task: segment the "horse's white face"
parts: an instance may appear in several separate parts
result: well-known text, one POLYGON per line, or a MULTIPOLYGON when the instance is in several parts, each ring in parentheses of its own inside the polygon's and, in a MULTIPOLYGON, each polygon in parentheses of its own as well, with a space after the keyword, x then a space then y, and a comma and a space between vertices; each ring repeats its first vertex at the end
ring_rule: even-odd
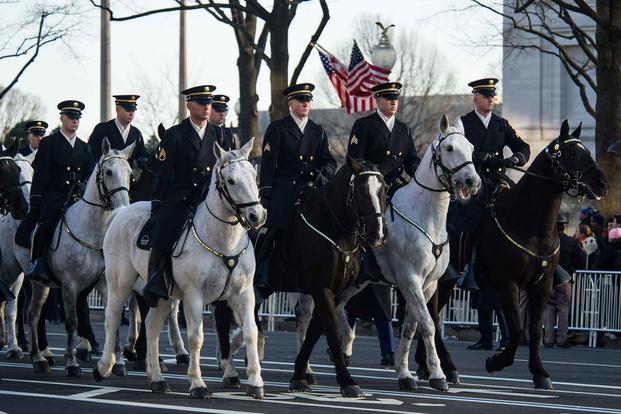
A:
MULTIPOLYGON (((248 161, 248 157, 252 148, 254 137, 239 150, 235 150, 227 152, 222 149, 217 143, 214 143, 214 152, 218 161, 215 167, 216 178, 225 187, 234 203, 239 206, 248 203, 253 203, 259 201, 259 194, 255 167, 248 161)), ((257 204, 244 207, 240 207, 241 215, 248 224, 254 228, 258 228, 264 224, 266 219, 266 211, 261 204, 257 204)), ((227 205, 231 210, 235 213, 232 206, 227 205)))
POLYGON ((110 199, 112 209, 129 205, 129 192, 124 190, 118 191, 120 189, 129 189, 132 170, 127 160, 134 148, 135 143, 120 151, 111 149, 106 138, 102 144, 102 156, 97 164, 96 168, 100 170, 101 177, 100 192, 108 192, 110 199))
POLYGON ((34 152, 27 156, 22 156, 21 154, 17 154, 14 159, 20 169, 20 183, 22 191, 27 202, 29 199, 31 185, 34 173, 34 171, 31 164, 34 159, 36 152, 34 152))
POLYGON ((460 200, 466 200, 479 191, 481 184, 481 180, 472 163, 473 145, 465 138, 463 125, 460 118, 456 120, 454 126, 450 126, 445 114, 440 123, 440 137, 433 142, 440 154, 440 158, 442 163, 448 170, 453 171, 450 175, 450 184, 454 192, 460 200))

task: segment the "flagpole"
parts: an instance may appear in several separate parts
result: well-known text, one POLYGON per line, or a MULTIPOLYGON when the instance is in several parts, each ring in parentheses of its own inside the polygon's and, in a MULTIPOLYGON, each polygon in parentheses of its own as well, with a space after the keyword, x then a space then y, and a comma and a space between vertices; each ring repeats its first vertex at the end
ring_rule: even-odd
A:
POLYGON ((325 54, 332 55, 331 53, 327 51, 327 50, 317 43, 311 43, 311 45, 319 50, 325 54))

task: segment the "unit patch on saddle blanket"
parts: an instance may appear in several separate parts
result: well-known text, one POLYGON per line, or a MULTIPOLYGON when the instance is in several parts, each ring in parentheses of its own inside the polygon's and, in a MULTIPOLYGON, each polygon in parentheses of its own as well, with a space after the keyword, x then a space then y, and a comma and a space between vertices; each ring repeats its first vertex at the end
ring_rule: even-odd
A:
POLYGON ((152 235, 154 228, 155 221, 147 221, 141 230, 137 239, 136 244, 139 249, 146 250, 150 250, 152 235))

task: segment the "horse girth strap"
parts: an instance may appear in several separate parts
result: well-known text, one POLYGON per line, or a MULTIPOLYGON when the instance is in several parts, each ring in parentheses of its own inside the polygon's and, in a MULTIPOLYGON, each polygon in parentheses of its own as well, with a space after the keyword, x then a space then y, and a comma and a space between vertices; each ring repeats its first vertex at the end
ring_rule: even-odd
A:
POLYGON ((100 248, 100 247, 90 243, 84 241, 79 238, 73 233, 69 227, 64 215, 63 216, 62 221, 67 232, 71 237, 73 239, 80 244, 88 249, 97 251, 103 255, 103 248, 100 248))
POLYGON ((346 269, 351 263, 351 256, 359 250, 359 244, 356 244, 355 248, 351 250, 345 250, 338 245, 338 244, 325 234, 311 224, 306 218, 303 213, 299 213, 301 218, 308 227, 331 244, 340 255, 346 269))
POLYGON ((191 229, 193 234, 197 242, 206 250, 210 253, 221 259, 229 271, 229 276, 237 265, 239 261, 239 258, 248 248, 250 240, 247 236, 246 245, 238 254, 230 256, 225 255, 219 252, 212 248, 203 241, 198 234, 195 227, 192 222, 191 229))
MULTIPOLYGON (((416 228, 431 242, 432 246, 432 253, 437 261, 442 254, 443 249, 449 242, 448 237, 443 243, 436 243, 427 231, 421 226, 409 218, 403 213, 391 202, 390 203, 391 212, 393 210, 402 218, 407 222, 412 225, 416 228)), ((391 220, 394 221, 394 214, 391 220)))
POLYGON ((526 247, 522 245, 511 237, 505 230, 501 225, 494 210, 494 205, 490 205, 490 212, 495 223, 497 227, 506 239, 512 244, 530 256, 535 258, 541 260, 540 267, 547 267, 552 257, 558 253, 560 249, 560 239, 557 238, 556 246, 552 253, 547 255, 539 255, 533 252, 526 247))

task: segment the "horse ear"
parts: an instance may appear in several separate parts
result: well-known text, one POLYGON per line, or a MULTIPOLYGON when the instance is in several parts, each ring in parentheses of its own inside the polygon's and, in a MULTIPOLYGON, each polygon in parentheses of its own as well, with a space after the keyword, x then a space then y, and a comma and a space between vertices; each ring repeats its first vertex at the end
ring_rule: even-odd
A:
POLYGON ((440 130, 443 134, 447 131, 449 126, 449 122, 448 118, 446 114, 443 114, 440 120, 440 130))
POLYGON ((111 147, 109 141, 107 137, 104 137, 103 141, 102 142, 102 154, 105 156, 107 156, 111 149, 111 147))
POLYGON ((580 123, 576 129, 571 133, 571 136, 575 138, 579 138, 581 133, 582 122, 580 122, 580 123))
POLYGON ((457 116, 454 122, 454 127, 463 135, 465 134, 465 130, 460 116, 457 116))
POLYGON ((159 139, 162 140, 166 131, 166 130, 162 123, 160 123, 157 128, 157 131, 159 139))
POLYGON ((221 147, 218 143, 219 142, 214 142, 213 149, 213 151, 216 157, 217 161, 220 161, 226 153, 227 152, 223 149, 221 147))
POLYGON ((5 155, 10 157, 12 158, 16 156, 18 152, 19 143, 19 139, 17 138, 16 137, 12 144, 8 147, 5 153, 5 155))
POLYGON ((248 159, 249 156, 252 150, 254 141, 255 138, 253 136, 240 150, 241 154, 244 158, 248 159))
POLYGON ((565 119, 562 124, 561 126, 560 135, 561 138, 565 138, 568 136, 569 132, 569 125, 567 119, 565 119))
POLYGON ((358 174, 361 172, 362 168, 361 162, 357 160, 348 156, 347 157, 347 164, 354 174, 358 174))
POLYGON ((138 141, 135 141, 135 142, 128 146, 124 149, 121 151, 126 159, 129 159, 131 156, 135 148, 138 141))

